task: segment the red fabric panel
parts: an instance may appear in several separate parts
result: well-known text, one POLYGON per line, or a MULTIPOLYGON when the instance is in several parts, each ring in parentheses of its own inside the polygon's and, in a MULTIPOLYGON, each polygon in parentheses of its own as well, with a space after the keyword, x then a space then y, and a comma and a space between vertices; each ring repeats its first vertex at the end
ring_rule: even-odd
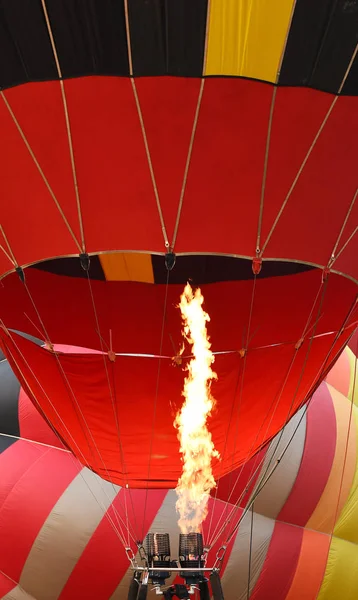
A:
MULTIPOLYGON (((259 82, 236 78, 211 78, 206 80, 184 200, 176 250, 180 252, 213 252, 252 256, 256 247, 258 215, 267 131, 273 87, 259 82)), ((164 252, 163 238, 138 115, 130 80, 116 77, 84 77, 65 81, 87 251, 124 250, 164 252)), ((328 261, 356 187, 355 142, 358 130, 357 97, 340 97, 312 153, 269 243, 265 256, 291 258, 325 265, 328 261)), ((0 161, 3 173, 2 190, 7 201, 2 214, 2 224, 18 262, 24 264, 55 256, 77 253, 77 249, 3 102, 0 107, 3 145, 0 150, 0 161)), ((173 226, 193 118, 199 81, 185 78, 151 77, 138 80, 138 91, 160 196, 160 201, 170 237, 173 226)), ((272 128, 263 218, 262 243, 322 122, 333 97, 314 89, 278 88, 272 128)), ((59 81, 24 84, 6 91, 6 96, 78 239, 79 228, 59 81)), ((336 263, 337 269, 358 278, 358 239, 356 235, 336 263)), ((340 243, 341 248, 357 224, 357 204, 350 217, 340 243)), ((5 255, 0 253, 0 273, 12 267, 5 255)))
POLYGON ((0 596, 2 597, 4 596, 16 587, 16 586, 13 581, 9 580, 6 576, 1 573, 0 574, 0 596))
POLYGON ((234 78, 214 78, 206 80, 188 178, 176 248, 177 252, 195 251, 215 252, 253 256, 255 252, 262 177, 266 144, 267 130, 273 88, 269 85, 257 84, 249 80, 234 78))
POLYGON ((19 415, 20 436, 26 439, 34 440, 46 444, 62 448, 65 446, 63 444, 59 439, 57 435, 49 425, 42 417, 23 389, 20 388, 18 409, 19 415))
MULTIPOLYGON (((348 97, 341 97, 333 110, 280 219, 265 252, 265 256, 292 258, 299 256, 300 260, 310 261, 326 265, 332 252, 357 187, 356 170, 356 139, 358 132, 358 118, 357 103, 348 97)), ((263 224, 263 239, 264 241, 308 150, 332 101, 332 97, 309 89, 278 88, 278 92, 272 132, 263 224)), ((347 267, 358 276, 358 260, 347 257, 354 249, 356 241, 352 243, 334 268, 345 272, 347 267)), ((351 215, 339 247, 344 243, 357 220, 351 215)))
MULTIPOLYGON (((18 480, 17 475, 13 468, 13 462, 9 460, 8 468, 11 472, 15 481, 2 506, 0 514, 0 528, 3 540, 11 539, 16 552, 9 552, 6 544, 0 544, 0 564, 3 572, 16 581, 19 579, 23 565, 35 539, 48 515, 64 490, 78 473, 79 468, 75 461, 68 461, 68 455, 57 450, 48 449, 38 446, 39 458, 34 461, 33 452, 33 447, 23 442, 21 460, 27 460, 27 453, 32 454, 31 463, 28 468, 18 480), (23 498, 27 498, 27 507, 24 511, 23 498)), ((1 467, 2 478, 6 466, 1 467)))
POLYGON ((81 79, 71 79, 66 82, 66 90, 71 120, 71 128, 73 139, 86 242, 88 251, 92 251, 96 248, 103 250, 115 250, 119 247, 129 250, 154 248, 152 250, 165 251, 164 242, 138 115, 130 79, 113 77, 90 77, 81 79))
POLYGON ((12 490, 16 484, 32 466, 35 461, 41 458, 46 451, 45 448, 38 446, 19 440, 14 444, 9 447, 6 451, 0 454, 0 468, 1 476, 0 499, 0 511, 12 490))
MULTIPOLYGON (((81 596, 90 600, 98 598, 109 598, 125 574, 129 566, 129 562, 123 547, 107 517, 105 515, 91 538, 81 556, 74 570, 68 580, 60 596, 60 600, 71 600, 77 596, 81 589, 81 596)), ((142 534, 142 525, 145 536, 166 495, 166 491, 162 490, 151 491, 146 505, 145 520, 143 514, 146 490, 131 490, 130 495, 128 491, 121 489, 107 513, 117 527, 117 519, 114 509, 126 523, 123 494, 127 493, 127 504, 129 518, 133 526, 137 522, 137 534, 142 534)))
POLYGON ((290 523, 304 527, 311 516, 319 500, 326 485, 331 469, 334 457, 336 444, 336 417, 331 397, 326 384, 322 383, 314 395, 307 414, 306 440, 301 464, 298 474, 289 496, 279 515, 278 520, 290 523))
MULTIPOLYGON (((40 260, 44 257, 56 256, 66 253, 79 253, 49 192, 6 107, 2 100, 0 106, 0 116, 2 139, 7 142, 0 152, 0 161, 3 175, 2 184, 6 207, 1 218, 3 227, 18 263, 23 264, 40 260)), ((10 89, 4 93, 14 112, 18 121, 46 175, 50 185, 75 233, 78 237, 77 211, 70 163, 63 105, 59 82, 44 82, 40 84, 34 83, 10 89)), ((2 251, 0 256, 1 266, 7 269, 6 260, 2 251)), ((2 238, 0 243, 6 247, 2 238)))
POLYGON ((152 78, 143 77, 136 80, 136 86, 140 101, 157 187, 169 240, 172 241, 185 169, 200 87, 200 79, 195 78, 157 77, 154 86, 152 78))
MULTIPOLYGON (((117 352, 159 354, 166 286, 132 282, 92 281, 92 289, 102 337, 109 346, 109 331, 112 331, 113 349, 117 352)), ((258 279, 256 283, 250 333, 255 333, 249 347, 253 348, 280 343, 296 343, 301 336, 321 285, 321 273, 318 269, 296 275, 258 279)), ((26 280, 29 289, 52 342, 101 349, 87 279, 59 276, 31 269, 27 271, 26 280)), ((208 328, 214 351, 238 350, 247 331, 253 287, 253 281, 229 281, 201 285, 206 309, 212 318, 208 328)), ((38 335, 25 314, 42 330, 41 325, 25 289, 15 273, 5 279, 1 291, 1 317, 7 327, 38 335)), ((338 331, 356 296, 357 289, 354 283, 337 275, 331 275, 327 286, 320 318, 316 330, 316 334, 338 331)), ((178 302, 183 289, 182 285, 172 284, 168 286, 167 306, 163 344, 163 354, 173 356, 172 339, 179 350, 182 341, 181 330, 182 325, 178 302)), ((311 320, 312 326, 318 310, 318 302, 311 320)))
POLYGON ((221 477, 217 483, 217 489, 212 491, 212 496, 227 502, 236 504, 250 481, 251 482, 242 498, 240 502, 240 506, 245 507, 250 497, 250 493, 255 485, 261 470, 263 461, 267 451, 267 446, 266 446, 248 461, 236 470, 223 477, 221 477))
POLYGON ((285 600, 287 594, 289 590, 296 570, 301 548, 303 533, 303 529, 278 522, 276 522, 269 548, 265 561, 258 580, 251 595, 252 600, 285 600))
MULTIPOLYGON (((152 452, 151 467, 149 477, 152 487, 172 487, 176 484, 181 468, 177 433, 173 426, 174 416, 180 405, 183 380, 183 371, 174 368, 169 360, 162 361, 158 394, 156 394, 158 363, 157 358, 120 357, 113 363, 108 363, 111 384, 116 390, 115 401, 125 464, 123 466, 107 376, 103 356, 96 354, 54 355, 13 333, 14 342, 2 330, 1 334, 4 351, 27 390, 33 393, 43 412, 83 464, 89 464, 98 473, 108 479, 107 470, 112 471, 115 482, 125 484, 128 478, 132 488, 146 486, 150 448, 152 452), (152 414, 156 403, 156 418, 152 436, 152 414), (167 458, 163 464, 163 453, 167 458)), ((292 365, 292 346, 284 345, 258 350, 247 355, 243 392, 242 396, 237 393, 237 370, 240 359, 236 353, 216 356, 215 368, 218 374, 218 381, 213 389, 218 405, 208 423, 214 442, 224 460, 214 463, 215 476, 228 473, 252 456, 262 444, 275 435, 287 419, 288 411, 300 381, 292 412, 296 410, 305 399, 331 346, 331 336, 323 336, 314 340, 307 364, 304 344, 292 365), (230 423, 233 401, 235 415, 240 402, 239 428, 235 421, 230 423), (282 387, 289 365, 292 369, 282 393, 282 387), (280 400, 274 413, 272 409, 280 393, 280 400)))

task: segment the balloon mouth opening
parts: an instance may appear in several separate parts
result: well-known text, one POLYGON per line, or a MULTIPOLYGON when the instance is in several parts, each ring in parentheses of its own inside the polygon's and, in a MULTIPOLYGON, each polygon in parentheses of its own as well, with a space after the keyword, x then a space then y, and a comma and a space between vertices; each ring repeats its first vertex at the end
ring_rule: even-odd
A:
POLYGON ((163 254, 136 252, 117 251, 94 254, 53 258, 29 265, 24 271, 26 277, 27 269, 50 273, 57 276, 105 281, 127 281, 143 283, 168 284, 186 284, 188 281, 194 285, 199 285, 229 281, 242 281, 252 279, 259 274, 260 278, 283 277, 323 268, 317 265, 292 259, 258 259, 254 257, 209 253, 174 254, 173 252, 163 254))

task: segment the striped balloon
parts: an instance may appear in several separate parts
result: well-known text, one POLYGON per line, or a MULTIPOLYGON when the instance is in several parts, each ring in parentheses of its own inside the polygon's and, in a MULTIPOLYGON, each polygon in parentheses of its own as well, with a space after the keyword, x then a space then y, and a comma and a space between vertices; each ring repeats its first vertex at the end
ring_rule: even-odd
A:
MULTIPOLYGON (((303 407, 276 438, 240 471, 221 480, 210 502, 210 508, 203 532, 207 542, 215 538, 212 560, 229 533, 233 534, 224 557, 221 574, 226 600, 245 600, 249 597, 258 600, 321 600, 356 600, 358 584, 358 389, 355 385, 356 357, 347 347, 307 407, 303 407), (266 479, 265 484, 249 511, 249 499, 266 479), (241 521, 236 531, 227 522, 234 509, 234 523, 241 521)), ((70 600, 79 598, 119 600, 126 597, 131 573, 124 545, 131 546, 149 530, 170 533, 172 554, 176 554, 178 533, 174 490, 126 490, 101 479, 78 462, 63 446, 37 412, 13 376, 5 360, 0 365, 0 421, 3 431, 0 437, 0 537, 0 598, 8 600, 70 600)))

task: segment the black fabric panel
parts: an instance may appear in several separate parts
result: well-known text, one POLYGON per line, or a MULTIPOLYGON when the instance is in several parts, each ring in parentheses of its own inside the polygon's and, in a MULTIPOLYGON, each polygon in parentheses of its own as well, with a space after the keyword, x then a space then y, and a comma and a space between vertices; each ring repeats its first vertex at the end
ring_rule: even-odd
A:
POLYGON ((0 434, 0 454, 10 447, 12 444, 16 443, 17 440, 13 438, 6 437, 0 434))
POLYGON ((168 74, 180 76, 201 76, 203 69, 206 30, 207 10, 207 0, 167 0, 166 4, 167 8, 167 32, 168 46, 167 50, 168 54, 168 74))
MULTIPOLYGON (((70 277, 83 278, 87 278, 87 273, 82 268, 79 257, 70 257, 64 258, 54 259, 35 264, 27 268, 33 268, 39 270, 49 272, 58 275, 64 275, 70 277)), ((97 280, 105 280, 105 276, 98 255, 90 257, 90 269, 89 271, 90 279, 97 280)))
MULTIPOLYGON (((127 43, 124 10, 124 2, 119 0, 46 0, 46 4, 63 78, 87 75, 114 75, 125 76, 129 74, 127 43)), ((4 88, 30 81, 49 80, 58 79, 58 74, 45 18, 40 0, 0 0, 0 86, 4 88)))
POLYGON ((351 68, 342 92, 343 95, 358 95, 358 54, 357 54, 351 68))
MULTIPOLYGON (((251 260, 237 258, 224 256, 193 255, 189 256, 178 256, 174 268, 170 271, 169 284, 184 284, 189 280, 195 285, 225 281, 246 280, 253 279, 252 264, 251 260)), ((261 278, 290 275, 307 271, 313 269, 314 267, 297 263, 273 261, 263 262, 261 273, 258 275, 261 278)), ((164 257, 153 255, 152 261, 154 280, 158 284, 164 284, 167 280, 167 271, 165 265, 164 257)))
MULTIPOLYGON (((0 433, 18 436, 20 435, 18 412, 18 400, 20 388, 20 385, 9 365, 6 359, 0 362, 0 433)), ((6 438, 1 438, 2 440, 6 440, 6 438)))
POLYGON ((341 84, 357 43, 358 23, 358 0, 304 0, 298 0, 292 22, 280 75, 279 83, 286 85, 305 85, 336 94, 341 84))
POLYGON ((124 0, 45 0, 57 49, 63 77, 73 77, 86 74, 119 75, 128 75, 129 69, 124 7, 124 0))
POLYGON ((133 72, 135 76, 165 75, 202 76, 206 26, 207 0, 131 0, 128 2, 133 72))
POLYGON ((28 81, 52 79, 57 77, 57 72, 40 0, 1 0, 0 7, 0 87, 4 88, 28 81))

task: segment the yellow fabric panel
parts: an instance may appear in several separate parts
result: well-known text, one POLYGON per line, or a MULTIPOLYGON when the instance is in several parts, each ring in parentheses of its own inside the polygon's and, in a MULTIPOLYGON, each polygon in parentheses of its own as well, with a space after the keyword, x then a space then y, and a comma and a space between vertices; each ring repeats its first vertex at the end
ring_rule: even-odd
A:
POLYGON ((226 75, 243 76, 272 82, 276 81, 278 71, 290 23, 294 0, 209 0, 210 11, 207 36, 207 55, 204 75, 226 75))
POLYGON ((346 348, 345 351, 347 353, 350 365, 350 383, 348 395, 348 398, 353 401, 356 406, 358 406, 358 372, 357 359, 354 354, 350 348, 346 348))
POLYGON ((349 424, 351 404, 349 400, 339 392, 330 386, 328 386, 332 399, 336 415, 336 449, 330 474, 326 486, 318 503, 306 526, 307 528, 331 534, 334 527, 336 513, 338 516, 349 494, 354 477, 356 466, 356 450, 357 436, 355 423, 352 418, 348 443, 348 453, 345 467, 341 493, 337 513, 337 504, 341 483, 349 424))
MULTIPOLYGON (((353 482, 350 489, 350 493, 341 513, 338 518, 334 533, 338 537, 343 538, 357 544, 358 542, 358 462, 356 458, 355 465, 355 473, 353 482)), ((352 422, 357 432, 358 432, 358 407, 353 406, 352 422)), ((358 452, 357 441, 356 443, 356 457, 358 452)), ((358 597, 358 587, 357 589, 357 599, 358 597)), ((356 438, 358 438, 358 434, 356 434, 356 438)))
POLYGON ((137 253, 111 253, 100 255, 100 262, 105 275, 106 280, 111 281, 133 281, 150 283, 154 283, 154 278, 152 266, 151 257, 149 254, 137 253))
POLYGON ((325 574, 317 600, 357 600, 358 594, 358 546, 354 545, 349 542, 333 537, 326 568, 325 574))

